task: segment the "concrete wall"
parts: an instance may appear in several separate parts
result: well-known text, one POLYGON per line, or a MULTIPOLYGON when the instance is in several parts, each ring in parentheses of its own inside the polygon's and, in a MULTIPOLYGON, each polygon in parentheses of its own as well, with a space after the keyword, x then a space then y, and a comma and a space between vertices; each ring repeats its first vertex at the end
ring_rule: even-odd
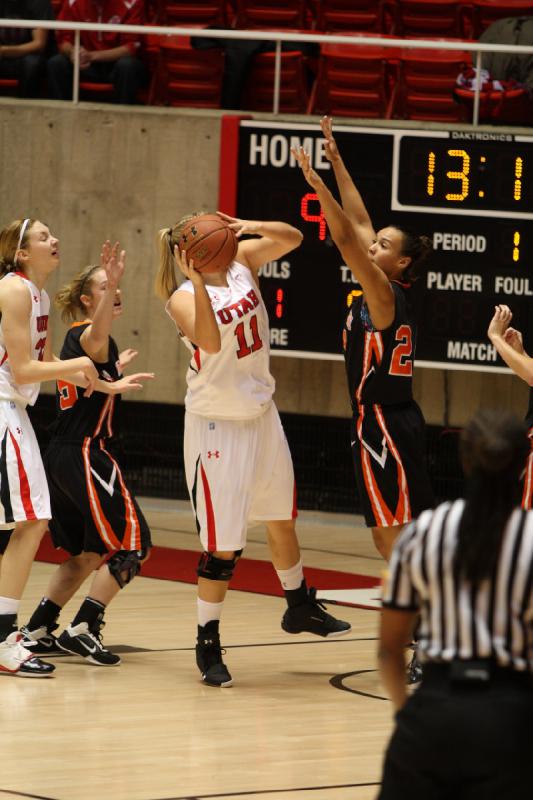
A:
MULTIPOLYGON (((120 347, 130 346, 140 350, 135 369, 155 371, 158 379, 135 397, 137 401, 183 402, 188 357, 152 288, 156 265, 155 234, 160 227, 167 226, 190 210, 216 210, 218 192, 219 112, 140 108, 136 109, 84 104, 78 106, 42 101, 33 103, 1 98, 0 103, 0 147, 3 191, 0 196, 0 223, 5 224, 17 217, 33 216, 45 221, 60 239, 61 267, 49 285, 50 295, 78 269, 98 260, 101 242, 106 238, 118 239, 127 252, 127 272, 123 284, 125 313, 116 324, 116 338, 120 347)), ((418 369, 415 378, 415 393, 429 423, 461 425, 480 404, 503 405, 525 413, 528 388, 514 376, 418 369)), ((272 369, 277 381, 276 399, 280 410, 294 413, 348 416, 349 408, 342 363, 272 357, 272 369)), ((56 314, 53 323, 54 347, 58 353, 65 329, 56 314)))

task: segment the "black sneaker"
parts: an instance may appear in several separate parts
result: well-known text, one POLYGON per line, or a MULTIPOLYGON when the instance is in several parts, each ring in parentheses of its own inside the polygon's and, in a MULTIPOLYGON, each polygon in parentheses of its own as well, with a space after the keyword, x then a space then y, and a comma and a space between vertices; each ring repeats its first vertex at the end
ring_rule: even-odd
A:
POLYGON ((90 631, 87 622, 81 622, 75 626, 69 625, 62 634, 58 637, 57 642, 59 646, 63 651, 81 656, 91 664, 106 666, 113 666, 121 664, 120 656, 112 653, 104 647, 101 641, 102 637, 99 630, 94 631, 90 631))
POLYGON ((215 620, 207 623, 205 626, 198 626, 198 636, 196 648, 196 662, 202 676, 202 680, 208 685, 223 688, 232 686, 232 678, 222 659, 222 654, 227 652, 221 648, 219 632, 219 622, 215 620))
POLYGON ((34 656, 32 652, 23 646, 23 635, 18 631, 13 631, 4 641, 0 642, 0 674, 8 674, 20 677, 33 677, 37 678, 50 677, 55 670, 55 666, 42 661, 34 656))
POLYGON ((417 656, 417 649, 416 646, 412 648, 413 652, 411 659, 406 670, 406 681, 407 685, 412 685, 420 683, 423 677, 423 668, 417 656))
POLYGON ((20 631, 23 635, 23 646, 36 655, 45 655, 50 656, 63 655, 64 652, 57 643, 57 637, 53 635, 53 631, 59 627, 56 623, 49 627, 43 626, 34 630, 30 631, 27 626, 21 626, 20 631))
POLYGON ((352 631, 350 623, 337 619, 326 612, 324 603, 316 599, 316 588, 310 588, 307 602, 286 609, 281 622, 282 629, 288 633, 295 634, 306 632, 328 638, 339 637, 352 631))

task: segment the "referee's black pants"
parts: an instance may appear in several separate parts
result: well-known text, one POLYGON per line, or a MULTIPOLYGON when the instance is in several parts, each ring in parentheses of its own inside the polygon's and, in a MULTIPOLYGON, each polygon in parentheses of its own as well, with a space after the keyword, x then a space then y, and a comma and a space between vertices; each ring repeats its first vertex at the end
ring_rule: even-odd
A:
POLYGON ((533 796, 533 684, 528 677, 505 670, 497 670, 489 685, 472 685, 451 683, 448 669, 427 665, 421 686, 396 715, 396 725, 385 756, 382 785, 378 800, 530 800, 533 796))

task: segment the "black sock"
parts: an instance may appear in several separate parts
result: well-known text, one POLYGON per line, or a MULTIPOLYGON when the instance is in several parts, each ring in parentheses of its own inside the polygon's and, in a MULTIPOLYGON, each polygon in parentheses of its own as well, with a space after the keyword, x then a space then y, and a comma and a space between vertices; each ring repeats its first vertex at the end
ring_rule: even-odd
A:
POLYGON ((46 597, 43 597, 40 603, 33 613, 29 621, 26 626, 30 632, 45 626, 49 631, 55 623, 61 611, 61 607, 46 597))
POLYGON ((308 591, 305 579, 304 579, 301 584, 299 588, 294 590, 284 590, 285 597, 289 608, 300 605, 308 601, 308 591))
POLYGON ((0 642, 5 640, 12 632, 18 630, 17 615, 15 614, 0 614, 0 642))
POLYGON ((71 624, 73 627, 82 622, 86 622, 90 631, 93 632, 99 629, 104 616, 106 606, 100 602, 88 597, 83 602, 76 616, 71 624))

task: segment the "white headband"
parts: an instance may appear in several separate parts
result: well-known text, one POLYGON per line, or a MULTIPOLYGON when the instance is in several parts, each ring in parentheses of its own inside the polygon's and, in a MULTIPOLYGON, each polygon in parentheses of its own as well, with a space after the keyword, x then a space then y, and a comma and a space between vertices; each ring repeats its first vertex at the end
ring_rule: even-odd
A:
POLYGON ((17 252, 21 247, 21 246, 25 232, 29 222, 30 222, 30 218, 26 218, 23 222, 20 231, 17 248, 17 252))

